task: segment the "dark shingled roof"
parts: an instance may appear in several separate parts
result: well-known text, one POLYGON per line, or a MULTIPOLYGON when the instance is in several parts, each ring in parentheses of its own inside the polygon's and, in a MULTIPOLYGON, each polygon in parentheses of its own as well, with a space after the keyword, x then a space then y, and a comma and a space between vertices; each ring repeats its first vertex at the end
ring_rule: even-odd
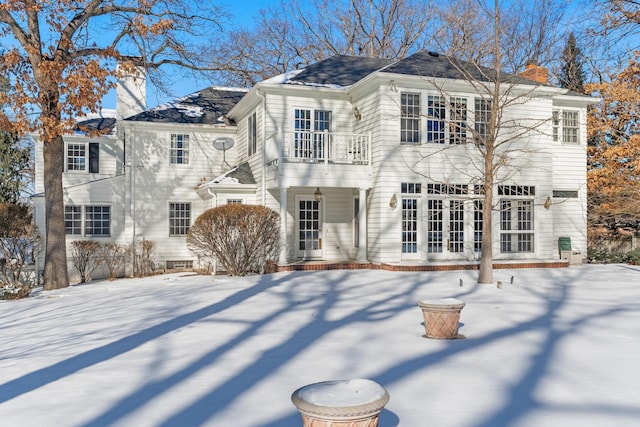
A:
POLYGON ((384 59, 337 55, 308 66, 289 81, 294 82, 298 82, 306 84, 328 85, 349 86, 362 79, 373 72, 378 70, 392 63, 392 60, 384 59))
POLYGON ((127 118, 124 120, 133 121, 142 121, 172 123, 197 124, 212 124, 221 123, 219 119, 226 114, 246 95, 247 91, 243 90, 209 87, 185 97, 140 113, 127 118))
POLYGON ((101 118, 96 118, 84 120, 77 123, 75 130, 81 132, 86 132, 99 131, 103 133, 111 133, 114 131, 116 123, 116 119, 111 117, 99 117, 101 118))
MULTIPOLYGON (((491 81, 495 75, 495 70, 487 67, 483 67, 448 56, 426 51, 420 51, 404 59, 398 61, 380 70, 381 72, 414 75, 432 78, 437 78, 458 79, 465 80, 472 79, 480 81, 491 81)), ((502 73, 502 81, 515 84, 542 85, 541 83, 508 73, 502 73)))
POLYGON ((249 163, 246 162, 239 165, 236 169, 229 172, 226 176, 232 178, 237 178, 240 184, 256 184, 256 182, 249 163))

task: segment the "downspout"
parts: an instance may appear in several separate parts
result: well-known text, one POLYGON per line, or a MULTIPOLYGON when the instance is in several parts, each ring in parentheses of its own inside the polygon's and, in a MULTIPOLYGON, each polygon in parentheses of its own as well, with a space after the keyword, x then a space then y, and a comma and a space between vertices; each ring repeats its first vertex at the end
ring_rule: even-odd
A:
POLYGON ((209 186, 207 189, 208 194, 212 197, 213 201, 214 199, 213 208, 218 207, 218 203, 217 192, 216 193, 212 192, 211 188, 209 186))
MULTIPOLYGON (((130 187, 131 199, 130 206, 132 226, 132 233, 131 237, 132 239, 131 246, 133 253, 133 266, 132 277, 135 276, 135 273, 137 266, 135 265, 137 256, 135 256, 136 244, 136 196, 135 175, 137 167, 136 162, 135 153, 136 151, 134 146, 135 140, 135 135, 131 141, 131 145, 130 149, 131 155, 130 169, 131 177, 130 187)), ((125 137, 125 146, 126 144, 126 129, 124 139, 125 137)))
POLYGON ((262 205, 266 207, 266 166, 265 162, 266 146, 266 133, 266 96, 261 93, 260 88, 255 92, 262 100, 262 110, 263 122, 262 127, 263 131, 262 144, 262 159, 261 163, 262 175, 261 179, 262 205))

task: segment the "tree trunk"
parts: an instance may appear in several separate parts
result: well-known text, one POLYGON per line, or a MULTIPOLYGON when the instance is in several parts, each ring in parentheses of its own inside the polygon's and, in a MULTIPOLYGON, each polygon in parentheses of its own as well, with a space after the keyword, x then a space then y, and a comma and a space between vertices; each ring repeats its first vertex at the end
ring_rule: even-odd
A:
POLYGON ((45 140, 43 144, 45 203, 45 225, 46 229, 45 242, 44 289, 49 290, 63 288, 69 286, 65 234, 62 177, 64 158, 64 144, 62 136, 55 136, 49 140, 45 140))
POLYGON ((493 201, 494 170, 493 166, 494 158, 494 138, 487 142, 484 160, 484 191, 482 227, 482 236, 481 255, 478 279, 477 283, 482 284, 493 284, 493 240, 492 223, 493 201))

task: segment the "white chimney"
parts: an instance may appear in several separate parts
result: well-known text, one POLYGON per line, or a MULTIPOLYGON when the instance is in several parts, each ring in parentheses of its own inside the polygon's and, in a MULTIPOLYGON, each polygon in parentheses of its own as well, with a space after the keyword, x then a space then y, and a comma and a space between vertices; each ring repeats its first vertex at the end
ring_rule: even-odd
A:
POLYGON ((146 110, 146 71, 144 67, 132 64, 125 64, 127 65, 118 64, 118 74, 116 94, 116 119, 119 120, 126 118, 146 110))

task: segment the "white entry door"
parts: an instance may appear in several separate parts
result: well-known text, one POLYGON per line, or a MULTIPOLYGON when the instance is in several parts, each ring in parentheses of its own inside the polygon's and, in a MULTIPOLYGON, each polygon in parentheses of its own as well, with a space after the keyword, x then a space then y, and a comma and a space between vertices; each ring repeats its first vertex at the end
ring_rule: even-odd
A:
POLYGON ((305 259, 317 259, 322 258, 322 216, 321 201, 316 201, 313 196, 299 196, 297 199, 296 214, 296 225, 297 247, 298 257, 305 259))

